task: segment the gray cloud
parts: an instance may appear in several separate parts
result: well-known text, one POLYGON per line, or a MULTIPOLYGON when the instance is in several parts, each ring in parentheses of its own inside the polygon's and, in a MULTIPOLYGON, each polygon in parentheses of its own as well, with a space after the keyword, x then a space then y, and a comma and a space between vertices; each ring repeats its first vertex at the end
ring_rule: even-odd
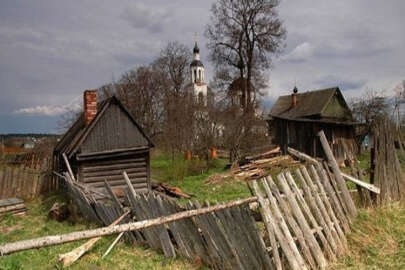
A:
MULTIPOLYGON (((192 47, 195 31, 199 34, 199 42, 208 77, 212 78, 213 66, 208 62, 203 33, 205 26, 209 21, 210 7, 214 1, 164 0, 135 1, 127 0, 116 1, 104 0, 61 1, 47 0, 2 0, 0 5, 0 116, 2 130, 26 130, 35 118, 44 130, 45 124, 49 120, 49 130, 55 129, 55 116, 43 118, 27 116, 27 112, 55 115, 56 108, 61 108, 81 99, 83 89, 95 88, 111 80, 113 76, 117 79, 125 71, 153 60, 168 41, 177 40, 192 47), (12 114, 17 111, 26 113, 12 114)), ((273 59, 273 68, 269 73, 269 88, 263 104, 270 106, 279 95, 289 93, 297 80, 299 89, 306 90, 339 85, 347 97, 358 96, 365 87, 390 90, 405 78, 405 53, 403 49, 405 38, 403 33, 405 2, 401 0, 393 0, 388 3, 376 0, 341 1, 307 0, 286 0, 281 2, 279 13, 288 31, 286 50, 277 58, 273 59)))
POLYGON ((166 10, 156 7, 151 7, 139 2, 131 5, 125 9, 123 14, 123 18, 129 22, 131 26, 137 29, 145 29, 148 33, 158 34, 162 32, 168 24, 170 24, 171 20, 170 11, 166 10))

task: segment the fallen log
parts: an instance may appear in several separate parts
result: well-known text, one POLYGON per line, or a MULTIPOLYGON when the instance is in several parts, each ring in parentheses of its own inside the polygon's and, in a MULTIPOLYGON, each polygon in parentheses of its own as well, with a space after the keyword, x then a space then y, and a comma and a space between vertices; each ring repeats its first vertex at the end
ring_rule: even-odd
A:
MULTIPOLYGON (((67 253, 59 255, 59 259, 57 260, 63 265, 61 266, 66 267, 72 264, 76 261, 90 249, 97 241, 101 239, 101 237, 97 237, 91 239, 82 245, 67 253)), ((107 228, 111 228, 116 225, 123 220, 124 217, 128 215, 131 211, 128 211, 121 216, 107 227, 107 228)))
POLYGON ((226 203, 213 206, 190 210, 162 217, 123 224, 95 229, 69 233, 68 234, 48 236, 0 245, 0 256, 2 256, 16 252, 26 250, 60 244, 86 239, 116 234, 121 232, 134 231, 171 222, 178 220, 195 216, 199 216, 204 214, 229 208, 257 201, 257 197, 251 197, 232 201, 226 203))

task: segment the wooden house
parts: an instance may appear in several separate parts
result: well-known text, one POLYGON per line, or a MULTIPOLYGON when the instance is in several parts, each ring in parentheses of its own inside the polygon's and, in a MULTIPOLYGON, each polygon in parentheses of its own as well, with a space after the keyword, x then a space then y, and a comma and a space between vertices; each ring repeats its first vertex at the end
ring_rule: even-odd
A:
POLYGON ((317 134, 320 130, 324 131, 327 138, 337 160, 341 162, 347 159, 352 159, 357 153, 357 146, 355 138, 355 127, 358 123, 354 121, 352 114, 339 88, 332 88, 299 93, 296 87, 291 95, 280 96, 272 108, 268 122, 270 131, 273 135, 274 140, 273 142, 281 146, 282 150, 286 153, 287 147, 291 147, 315 157, 323 157, 324 153, 317 134))
POLYGON ((139 192, 145 192, 151 189, 150 176, 150 150, 154 145, 136 121, 115 96, 108 98, 97 105, 97 91, 87 90, 84 94, 84 111, 58 142, 54 150, 54 163, 58 171, 67 171, 67 163, 63 156, 65 156, 77 181, 83 183, 90 188, 99 189, 104 187, 104 180, 107 180, 113 189, 125 187, 125 181, 122 174, 124 170, 127 173, 135 189, 139 192))

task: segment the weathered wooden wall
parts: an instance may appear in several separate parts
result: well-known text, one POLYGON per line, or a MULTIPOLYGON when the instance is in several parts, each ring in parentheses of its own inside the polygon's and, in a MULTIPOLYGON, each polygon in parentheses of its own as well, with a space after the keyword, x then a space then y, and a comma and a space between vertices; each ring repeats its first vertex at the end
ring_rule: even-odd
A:
POLYGON ((149 143, 130 119, 128 115, 116 104, 113 103, 107 108, 105 113, 102 118, 100 118, 86 139, 81 146, 81 153, 88 153, 112 150, 122 149, 139 146, 148 146, 149 143))
POLYGON ((275 143, 281 146, 286 153, 287 147, 291 147, 314 157, 324 158, 324 154, 318 138, 317 139, 317 134, 320 130, 324 130, 326 136, 331 146, 333 153, 338 161, 342 162, 346 159, 351 159, 356 156, 358 151, 355 139, 355 132, 354 127, 350 126, 311 122, 291 121, 280 119, 274 119, 272 126, 275 130, 275 143))
POLYGON ((78 168, 78 180, 91 188, 100 189, 104 189, 104 180, 107 180, 113 189, 122 189, 126 186, 124 178, 122 173, 125 171, 129 176, 134 187, 139 192, 146 192, 150 187, 149 149, 148 151, 143 151, 136 154, 128 155, 120 157, 115 157, 97 160, 99 159, 81 161, 76 164, 78 168))

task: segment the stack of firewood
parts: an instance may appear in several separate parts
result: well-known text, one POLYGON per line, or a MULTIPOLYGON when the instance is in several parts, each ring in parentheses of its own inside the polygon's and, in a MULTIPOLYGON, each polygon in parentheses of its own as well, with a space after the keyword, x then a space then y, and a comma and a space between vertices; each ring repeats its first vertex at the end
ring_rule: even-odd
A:
POLYGON ((7 199, 4 199, 0 200, 0 216, 7 214, 18 215, 23 215, 25 214, 27 210, 26 208, 23 200, 16 198, 11 198, 7 199))
POLYGON ((295 163, 291 156, 287 155, 281 155, 280 147, 276 148, 266 152, 251 156, 248 156, 244 159, 248 160, 248 163, 234 170, 234 175, 239 178, 246 179, 250 178, 255 179, 265 176, 267 173, 268 169, 279 165, 283 162, 291 163, 295 163))

